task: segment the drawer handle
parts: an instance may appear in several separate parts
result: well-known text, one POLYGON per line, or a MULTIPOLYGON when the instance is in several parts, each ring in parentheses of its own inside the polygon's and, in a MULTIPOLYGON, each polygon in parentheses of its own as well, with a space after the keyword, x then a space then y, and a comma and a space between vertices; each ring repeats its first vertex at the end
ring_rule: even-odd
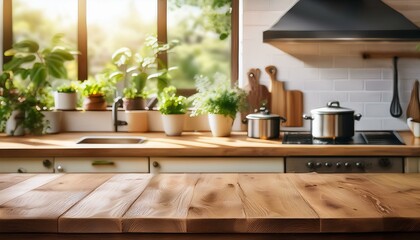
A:
POLYGON ((152 165, 154 165, 152 166, 156 168, 159 167, 159 163, 155 161, 153 161, 152 165))
POLYGON ((92 164, 92 166, 104 166, 115 165, 115 163, 111 161, 101 160, 96 160, 98 161, 93 161, 92 164))
POLYGON ((44 161, 42 162, 44 167, 49 168, 52 166, 52 162, 48 159, 44 159, 46 160, 42 160, 44 161))
POLYGON ((64 168, 60 165, 59 164, 56 168, 58 173, 59 171, 60 173, 64 172, 64 168))
POLYGON ((20 173, 27 173, 27 170, 24 168, 18 168, 17 172, 20 173))

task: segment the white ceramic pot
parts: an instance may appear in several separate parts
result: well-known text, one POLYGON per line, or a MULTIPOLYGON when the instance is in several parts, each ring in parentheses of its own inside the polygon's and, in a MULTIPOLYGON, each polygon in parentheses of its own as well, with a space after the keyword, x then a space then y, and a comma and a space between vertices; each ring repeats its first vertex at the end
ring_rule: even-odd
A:
POLYGON ((230 117, 218 114, 208 114, 209 125, 213 136, 216 137, 223 137, 230 136, 231 130, 232 132, 233 119, 230 117))
POLYGON ((415 121, 414 122, 412 118, 408 118, 407 120, 407 124, 409 128, 415 137, 420 137, 420 123, 415 121))
POLYGON ((23 122, 24 116, 22 112, 18 110, 14 110, 11 115, 9 119, 7 120, 5 129, 5 133, 10 136, 21 136, 25 134, 24 129, 22 124, 23 122))
POLYGON ((170 114, 166 115, 162 114, 162 121, 164 130, 166 135, 171 136, 180 136, 182 133, 184 126, 185 114, 170 114))
POLYGON ((77 94, 75 93, 66 93, 56 92, 54 93, 55 109, 58 110, 75 110, 77 105, 77 94))
POLYGON ((46 126, 46 128, 45 132, 49 134, 58 133, 61 131, 62 121, 62 111, 42 111, 42 113, 44 116, 44 122, 46 126))
POLYGON ((148 132, 149 129, 148 124, 148 112, 146 111, 138 111, 135 110, 131 111, 125 111, 126 117, 127 127, 127 131, 130 132, 148 132))

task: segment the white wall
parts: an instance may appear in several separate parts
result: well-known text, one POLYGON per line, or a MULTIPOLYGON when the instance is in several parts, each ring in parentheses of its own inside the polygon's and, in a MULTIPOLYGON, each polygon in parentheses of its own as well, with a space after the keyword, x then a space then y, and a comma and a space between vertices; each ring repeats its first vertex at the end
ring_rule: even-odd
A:
MULTIPOLYGON (((263 69, 268 65, 275 65, 278 69, 278 78, 286 83, 286 89, 297 89, 304 92, 304 112, 309 113, 311 109, 321 107, 331 100, 339 100, 342 106, 350 108, 363 115, 361 121, 356 123, 356 128, 360 130, 394 130, 407 129, 405 121, 405 110, 407 106, 414 80, 420 78, 420 60, 406 59, 399 59, 400 98, 404 112, 403 116, 398 119, 392 117, 389 113, 389 108, 392 96, 392 80, 393 76, 392 59, 375 59, 363 60, 360 53, 364 50, 390 51, 407 50, 411 51, 415 49, 416 43, 404 44, 399 43, 389 44, 367 43, 288 44, 282 43, 275 46, 262 42, 262 32, 270 27, 289 9, 298 1, 296 0, 243 0, 243 39, 242 46, 243 62, 241 66, 241 76, 246 76, 246 72, 251 68, 259 68, 262 72, 260 81, 265 85, 269 86, 269 78, 263 69)), ((305 128, 310 129, 307 122, 305 128)))

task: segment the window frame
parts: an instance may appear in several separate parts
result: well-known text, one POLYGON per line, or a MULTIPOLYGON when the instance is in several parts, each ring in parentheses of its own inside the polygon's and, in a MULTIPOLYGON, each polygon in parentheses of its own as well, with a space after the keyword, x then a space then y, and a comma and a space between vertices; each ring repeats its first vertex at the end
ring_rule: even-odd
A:
MULTIPOLYGON (((86 10, 86 0, 78 0, 78 21, 77 25, 78 39, 77 46, 80 53, 77 57, 78 63, 78 80, 86 80, 88 76, 88 62, 87 33, 86 10)), ((231 31, 231 84, 237 84, 238 80, 239 62, 239 0, 232 0, 231 31)), ((3 0, 3 51, 12 48, 13 42, 12 0, 3 0)), ((157 14, 158 23, 157 36, 159 41, 165 43, 167 42, 167 0, 157 0, 158 7, 157 14)), ((196 89, 179 89, 181 94, 190 95, 194 93, 196 89)), ((167 54, 161 54, 160 59, 165 63, 167 63, 167 54)), ((3 64, 9 61, 12 58, 3 55, 3 64)))

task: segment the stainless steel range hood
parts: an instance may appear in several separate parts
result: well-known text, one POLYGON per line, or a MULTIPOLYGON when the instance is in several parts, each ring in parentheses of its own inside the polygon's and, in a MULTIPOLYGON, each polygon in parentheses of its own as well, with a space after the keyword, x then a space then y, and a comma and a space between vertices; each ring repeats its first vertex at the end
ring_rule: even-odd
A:
POLYGON ((420 41, 420 29, 413 23, 401 14, 384 3, 380 0, 300 0, 282 17, 268 30, 263 33, 263 42, 278 41, 382 41, 420 41))

